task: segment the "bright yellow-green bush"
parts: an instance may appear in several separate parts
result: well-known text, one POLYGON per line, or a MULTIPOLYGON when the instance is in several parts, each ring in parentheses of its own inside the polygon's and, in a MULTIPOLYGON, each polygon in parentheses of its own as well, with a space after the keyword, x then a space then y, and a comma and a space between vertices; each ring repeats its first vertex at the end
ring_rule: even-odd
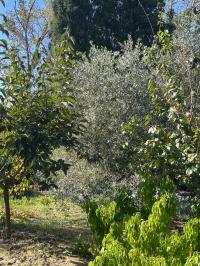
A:
POLYGON ((88 222, 90 226, 92 233, 92 242, 91 246, 90 251, 94 256, 98 255, 100 250, 102 246, 102 242, 104 238, 109 232, 111 230, 117 230, 117 225, 123 221, 125 217, 129 217, 136 212, 136 206, 135 206, 131 191, 126 189, 125 187, 122 187, 112 191, 112 195, 108 195, 100 199, 92 200, 86 200, 83 206, 87 214, 88 218, 88 222))
MULTIPOLYGON (((127 217, 127 216, 120 222, 113 221, 110 225, 109 231, 103 238, 101 251, 94 261, 89 263, 89 266, 148 266, 198 266, 200 262, 200 219, 192 219, 185 224, 183 228, 183 233, 175 232, 171 232, 170 228, 175 207, 175 203, 173 197, 168 194, 164 194, 160 200, 154 203, 151 213, 147 220, 143 220, 140 213, 135 213, 134 215, 127 217)), ((110 208, 114 205, 113 201, 102 214, 103 216, 103 220, 109 219, 110 216, 114 217, 116 208, 110 208), (106 214, 108 218, 104 218, 106 214)), ((102 207, 97 212, 101 212, 102 207)))

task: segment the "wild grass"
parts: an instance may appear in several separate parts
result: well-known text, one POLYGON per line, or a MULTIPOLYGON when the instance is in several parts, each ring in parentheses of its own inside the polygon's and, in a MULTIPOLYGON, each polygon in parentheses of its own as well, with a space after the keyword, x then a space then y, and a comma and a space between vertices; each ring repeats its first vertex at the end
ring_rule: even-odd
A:
MULTIPOLYGON (((57 265, 56 262, 60 265, 66 265, 66 260, 75 255, 84 257, 88 254, 87 249, 90 233, 87 224, 86 216, 80 207, 69 200, 59 201, 54 195, 40 195, 36 197, 17 199, 11 199, 12 238, 10 243, 5 243, 5 241, 1 240, 0 245, 0 259, 3 258, 3 260, 10 261, 13 257, 17 262, 19 259, 19 263, 14 265, 26 265, 27 261, 27 259, 20 260, 20 258, 29 257, 28 261, 32 257, 32 264, 27 264, 28 265, 53 265, 57 265), (45 264, 47 259, 49 264, 45 264), (36 260, 38 264, 34 264, 36 260)), ((4 222, 5 220, 3 198, 0 196, 0 226, 1 236, 3 239, 4 233, 4 222)), ((69 261, 67 265, 86 265, 84 264, 70 264, 69 261)), ((78 263, 81 263, 81 259, 78 257, 78 263)))

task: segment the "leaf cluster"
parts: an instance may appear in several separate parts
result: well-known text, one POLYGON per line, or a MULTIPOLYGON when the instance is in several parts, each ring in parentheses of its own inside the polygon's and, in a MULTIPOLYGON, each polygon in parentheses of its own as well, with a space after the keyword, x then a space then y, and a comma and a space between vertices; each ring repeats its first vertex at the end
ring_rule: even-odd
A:
MULTIPOLYGON (((23 59, 12 49, 6 50, 7 58, 4 62, 4 75, 2 75, 1 90, 1 101, 0 105, 1 109, 1 151, 2 165, 10 171, 9 162, 14 157, 19 158, 21 164, 20 168, 23 168, 26 176, 30 177, 39 171, 48 179, 51 173, 55 174, 59 170, 67 172, 69 165, 62 159, 56 160, 52 159, 52 152, 57 148, 62 146, 68 149, 78 147, 78 137, 84 129, 80 116, 76 111, 74 107, 74 100, 67 90, 67 86, 63 84, 63 77, 66 83, 69 69, 72 65, 72 61, 64 43, 62 43, 57 51, 55 57, 48 56, 46 52, 41 53, 38 49, 35 50, 32 63, 32 72, 27 71, 23 59)), ((5 179, 7 178, 5 171, 1 170, 5 179)))
MULTIPOLYGON (((114 265, 135 265, 139 266, 160 265, 164 266, 169 265, 178 265, 180 266, 193 265, 197 266, 200 261, 199 231, 200 225, 200 221, 196 219, 191 220, 184 226, 182 234, 175 232, 170 232, 169 229, 175 208, 175 203, 173 197, 168 194, 164 194, 160 200, 154 203, 148 219, 142 219, 141 213, 136 213, 128 217, 124 215, 124 219, 119 223, 111 221, 109 232, 105 234, 102 243, 102 248, 99 254, 94 261, 89 263, 89 265, 114 265)), ((115 208, 110 207, 115 205, 112 203, 107 209, 107 218, 115 215, 115 208)), ((104 219, 104 215, 102 213, 102 219, 104 219)))

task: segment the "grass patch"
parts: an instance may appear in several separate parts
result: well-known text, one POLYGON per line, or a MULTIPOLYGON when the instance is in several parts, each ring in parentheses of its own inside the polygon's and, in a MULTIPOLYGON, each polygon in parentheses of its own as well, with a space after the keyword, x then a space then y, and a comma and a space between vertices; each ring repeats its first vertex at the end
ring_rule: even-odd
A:
MULTIPOLYGON (((53 196, 46 196, 40 195, 40 196, 29 198, 15 199, 11 199, 11 206, 12 236, 11 243, 6 243, 1 238, 0 247, 0 254, 0 258, 6 261, 15 260, 14 265, 27 265, 45 265, 66 265, 87 265, 84 258, 88 256, 87 247, 89 242, 90 232, 87 225, 86 215, 79 206, 73 203, 69 200, 65 200, 61 203, 53 196), (68 260, 72 257, 74 262, 71 264, 68 260), (77 261, 83 264, 74 264, 77 261)), ((3 200, 0 196, 0 218, 1 234, 0 239, 3 235, 4 211, 3 200)))

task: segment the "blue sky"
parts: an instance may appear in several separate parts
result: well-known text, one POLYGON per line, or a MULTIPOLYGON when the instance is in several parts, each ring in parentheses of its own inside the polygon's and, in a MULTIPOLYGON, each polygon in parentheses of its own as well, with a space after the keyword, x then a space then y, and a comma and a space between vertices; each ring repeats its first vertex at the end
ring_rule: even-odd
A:
MULTIPOLYGON (((15 0, 4 0, 5 4, 5 8, 0 2, 0 13, 5 14, 8 12, 13 10, 14 6, 15 0)), ((37 4, 38 5, 42 7, 44 6, 44 0, 36 0, 37 4)), ((2 34, 0 31, 0 39, 2 38, 2 34)), ((0 19, 0 23, 2 21, 1 17, 0 19)), ((4 38, 6 38, 4 34, 3 37, 4 38)))
MULTIPOLYGON (((6 5, 5 6, 5 10, 2 6, 1 4, 0 8, 0 12, 5 11, 12 11, 14 4, 14 0, 4 0, 6 5)), ((37 3, 41 6, 45 5, 44 4, 43 0, 37 0, 37 3)))

